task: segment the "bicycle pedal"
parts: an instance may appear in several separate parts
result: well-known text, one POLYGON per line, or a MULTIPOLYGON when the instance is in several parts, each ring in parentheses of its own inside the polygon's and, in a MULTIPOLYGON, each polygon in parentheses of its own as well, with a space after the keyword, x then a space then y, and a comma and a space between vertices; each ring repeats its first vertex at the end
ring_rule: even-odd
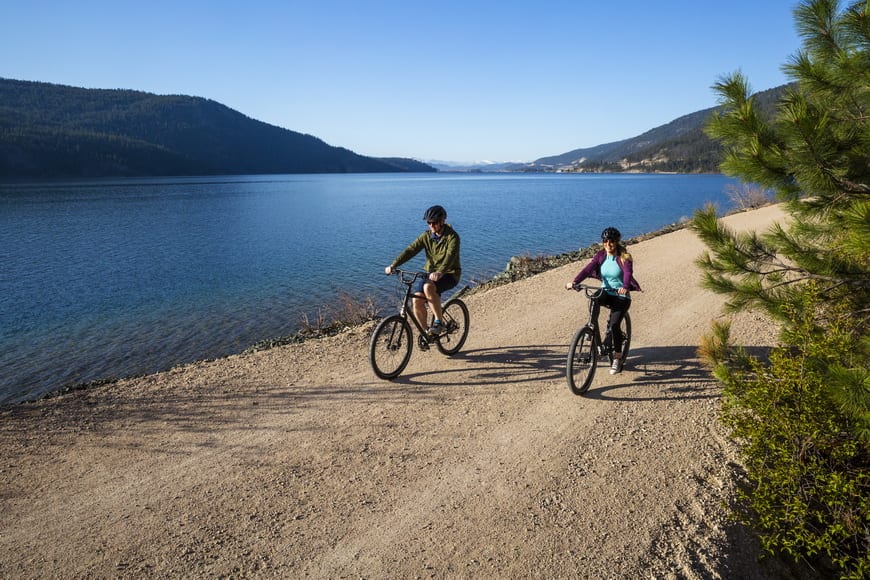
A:
POLYGON ((424 335, 420 335, 418 338, 418 344, 419 348, 423 351, 428 351, 430 347, 430 340, 425 337, 424 335))

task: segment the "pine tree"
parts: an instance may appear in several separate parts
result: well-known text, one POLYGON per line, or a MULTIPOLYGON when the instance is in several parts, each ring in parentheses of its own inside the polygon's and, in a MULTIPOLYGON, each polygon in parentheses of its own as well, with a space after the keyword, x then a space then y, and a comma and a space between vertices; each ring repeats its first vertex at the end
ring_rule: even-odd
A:
POLYGON ((722 98, 722 107, 708 125, 708 134, 725 145, 723 172, 774 190, 792 218, 787 227, 778 227, 764 236, 735 236, 718 224, 710 207, 696 215, 695 228, 714 253, 705 257, 706 285, 729 296, 728 309, 735 310, 758 305, 783 321, 783 304, 800 302, 796 297, 803 282, 813 280, 822 287, 824 300, 848 302, 857 327, 866 328, 870 316, 870 105, 870 2, 857 2, 840 15, 836 0, 818 0, 801 4, 795 11, 798 29, 806 44, 785 68, 795 82, 786 93, 772 122, 766 122, 755 106, 746 79, 738 72, 714 85, 722 98))
POLYGON ((736 234, 721 224, 711 206, 697 212, 691 226, 710 250, 697 260, 704 272, 703 286, 727 296, 727 311, 761 308, 782 325, 782 345, 771 354, 767 367, 727 348, 727 327, 718 326, 703 347, 725 387, 724 420, 745 443, 744 456, 752 485, 746 495, 766 546, 802 559, 826 555, 845 578, 869 575, 870 501, 870 342, 867 331, 870 326, 870 0, 854 2, 842 11, 837 0, 805 0, 793 12, 804 47, 783 67, 793 81, 770 118, 762 115, 741 72, 725 76, 714 87, 721 96, 721 106, 706 128, 709 135, 724 144, 723 172, 774 191, 789 218, 763 234, 736 234), (832 481, 843 483, 832 495, 832 481))

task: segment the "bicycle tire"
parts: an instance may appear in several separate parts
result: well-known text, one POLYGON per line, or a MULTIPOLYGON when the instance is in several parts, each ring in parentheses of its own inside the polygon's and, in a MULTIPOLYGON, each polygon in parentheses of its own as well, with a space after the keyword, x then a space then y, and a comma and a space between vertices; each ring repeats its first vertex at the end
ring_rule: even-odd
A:
MULTIPOLYGON (((631 341, 631 320, 628 312, 625 312, 622 320, 620 324, 620 328, 622 331, 624 338, 622 348, 623 369, 629 353, 631 341)), ((608 354, 608 361, 612 364, 614 359, 612 350, 608 354)))
POLYGON ((458 352, 464 344, 468 335, 469 329, 470 318, 468 309, 464 302, 458 299, 454 299, 445 303, 442 310, 442 322, 447 327, 447 332, 437 337, 435 342, 438 349, 441 353, 449 356, 458 352))
POLYGON ((405 368, 409 362, 413 347, 412 336, 412 331, 409 323, 401 315, 394 315, 382 320, 375 329, 372 335, 369 351, 369 359, 372 369, 379 378, 389 380, 396 378, 405 368))
POLYGON ((595 374, 598 357, 597 351, 598 349, 597 340, 592 329, 584 326, 575 333, 569 348, 566 366, 566 378, 571 392, 576 395, 581 395, 587 391, 595 374))

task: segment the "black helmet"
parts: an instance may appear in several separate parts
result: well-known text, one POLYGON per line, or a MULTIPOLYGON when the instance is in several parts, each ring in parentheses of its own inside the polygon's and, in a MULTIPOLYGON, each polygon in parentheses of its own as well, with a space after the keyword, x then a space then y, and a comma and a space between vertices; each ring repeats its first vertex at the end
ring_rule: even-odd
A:
POLYGON ((434 205, 429 208, 425 211, 423 218, 426 222, 439 222, 445 219, 447 214, 445 209, 439 205, 434 205))
POLYGON ((608 227, 603 230, 601 234, 602 241, 611 240, 617 242, 621 241, 621 234, 618 229, 612 227, 608 227))

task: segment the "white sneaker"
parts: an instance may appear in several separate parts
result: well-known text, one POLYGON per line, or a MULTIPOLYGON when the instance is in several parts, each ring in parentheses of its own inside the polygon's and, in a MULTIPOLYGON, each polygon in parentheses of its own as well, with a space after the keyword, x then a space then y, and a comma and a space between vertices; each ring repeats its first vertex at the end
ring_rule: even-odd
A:
POLYGON ((622 358, 614 358, 613 362, 612 362, 610 370, 610 374, 613 375, 618 373, 622 371, 622 358))

